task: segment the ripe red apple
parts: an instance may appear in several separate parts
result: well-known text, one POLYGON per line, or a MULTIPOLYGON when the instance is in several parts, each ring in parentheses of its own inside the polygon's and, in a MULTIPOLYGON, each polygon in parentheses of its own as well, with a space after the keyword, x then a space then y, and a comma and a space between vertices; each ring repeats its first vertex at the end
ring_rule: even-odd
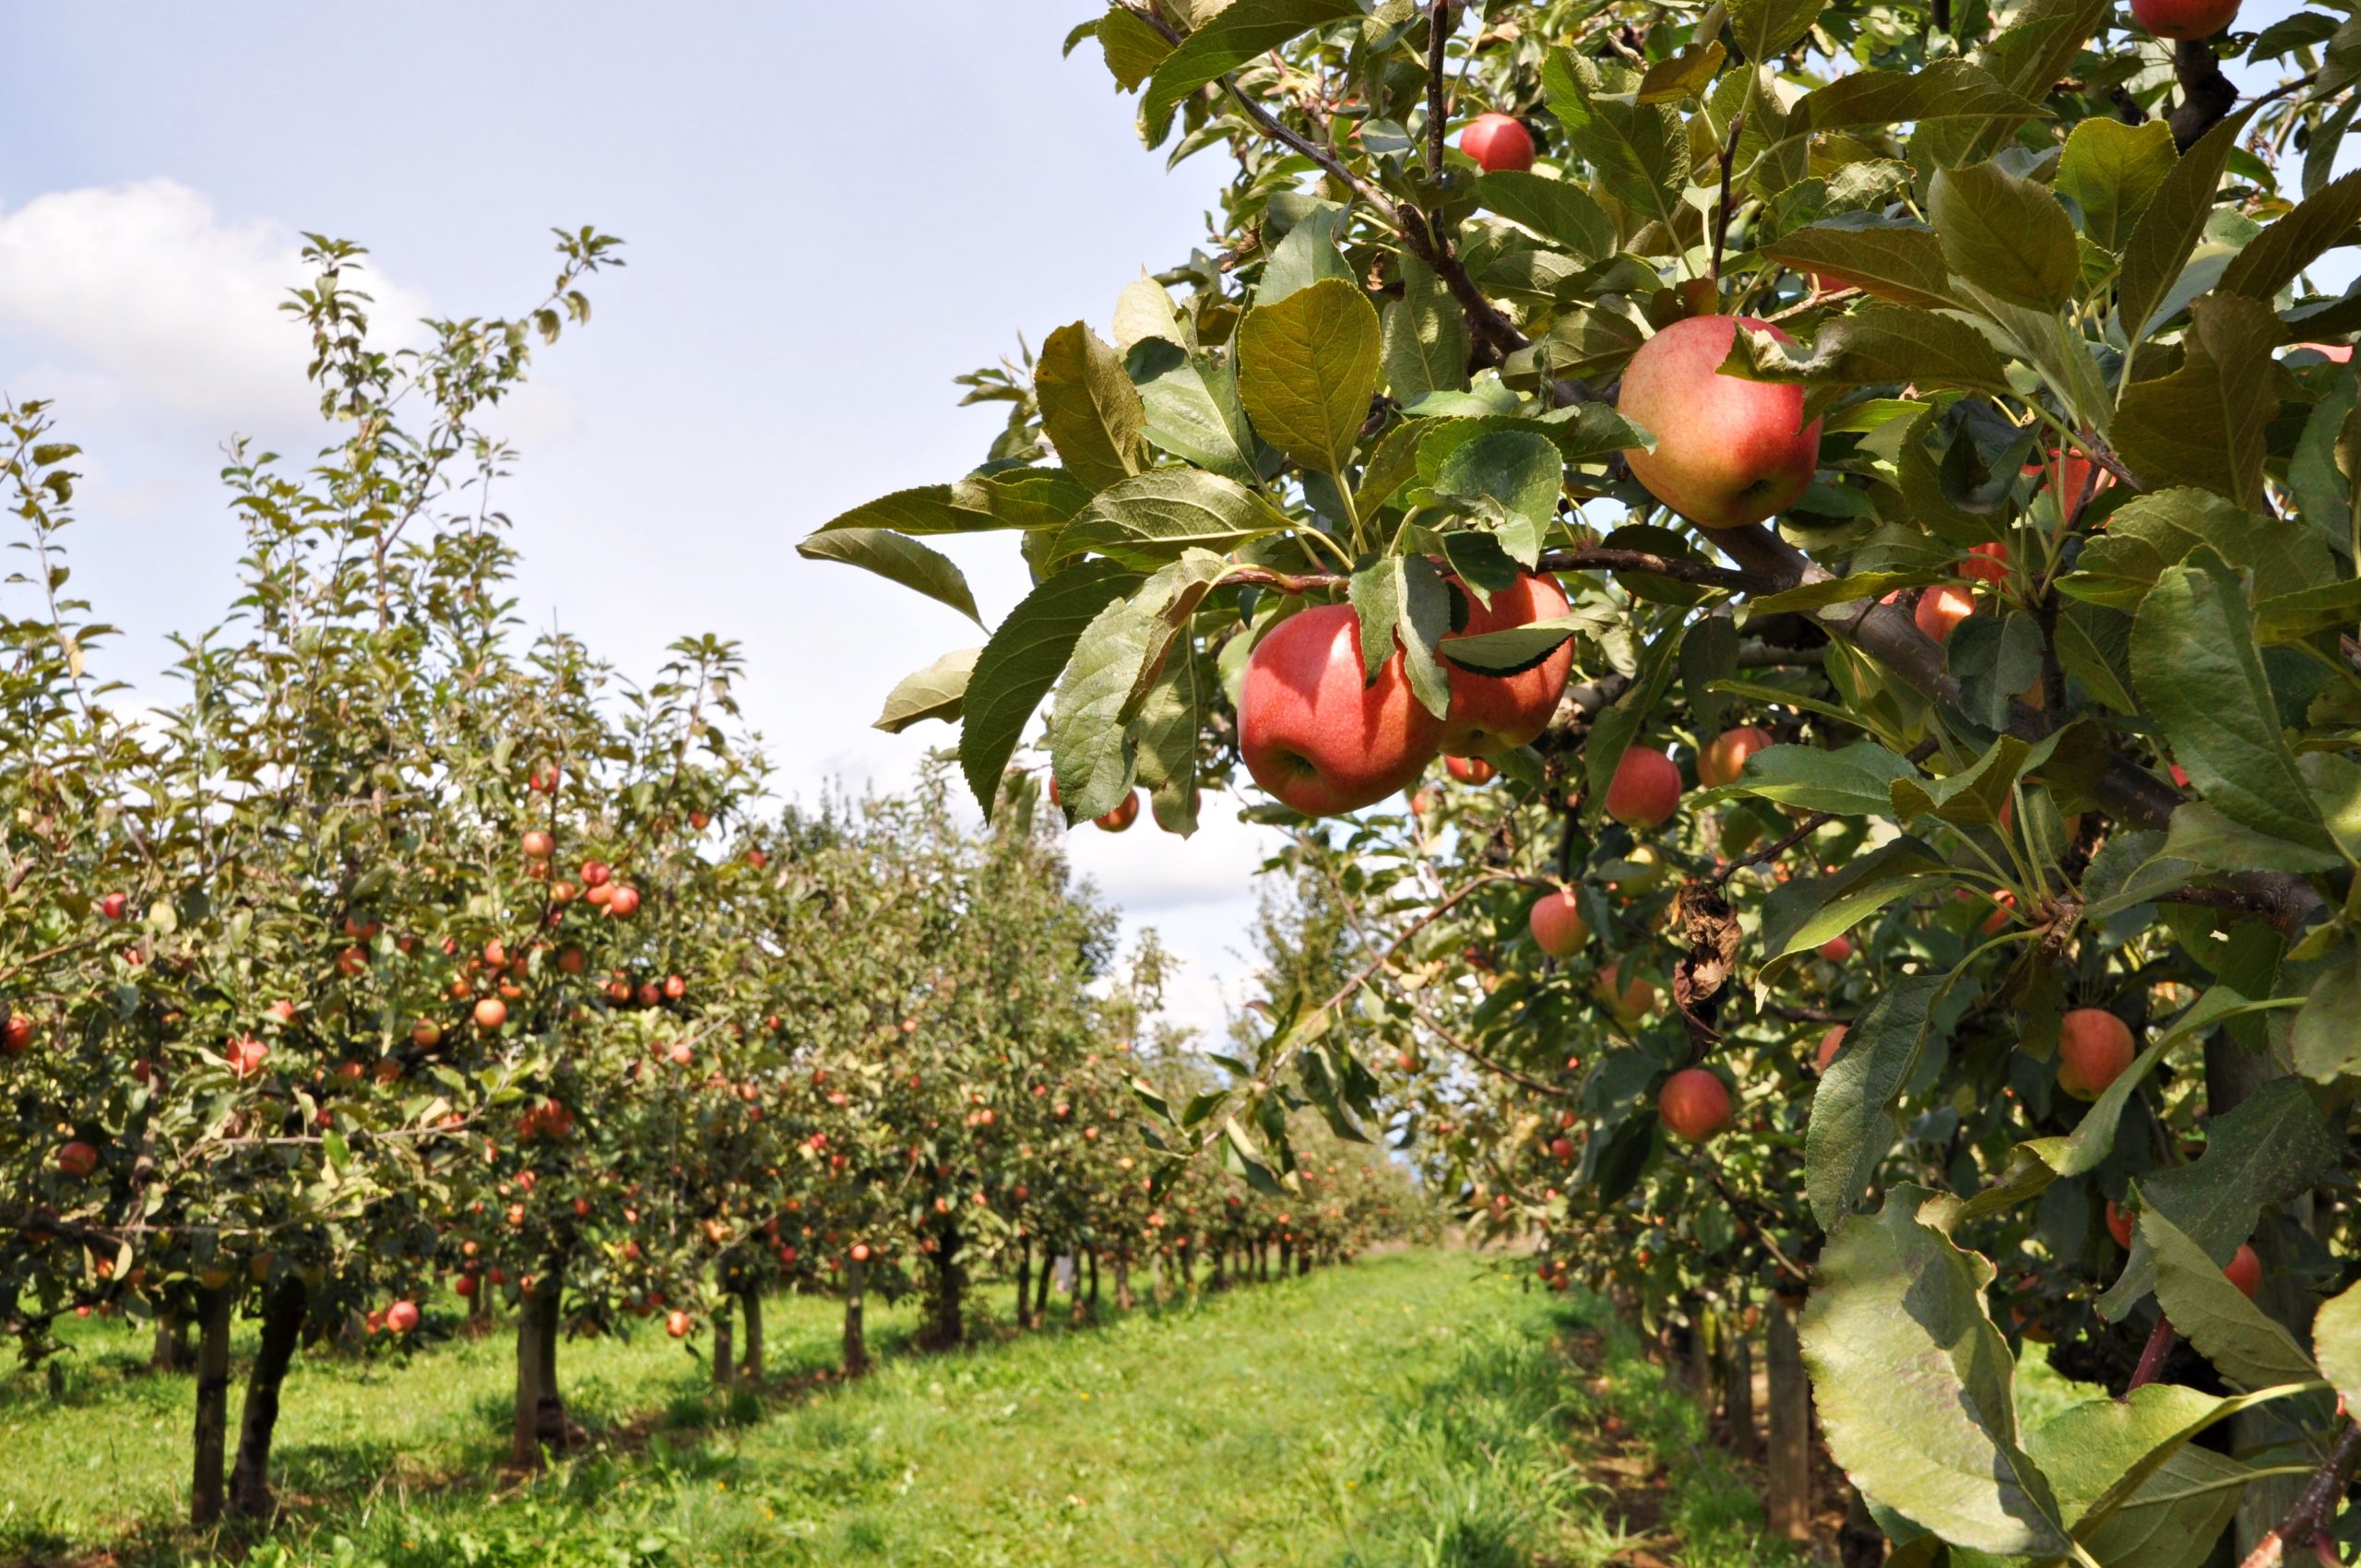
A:
POLYGON ((225 1047, 225 1055, 234 1074, 241 1078, 253 1075, 260 1071, 269 1054, 268 1048, 255 1037, 243 1036, 228 1041, 225 1047))
POLYGON ((687 1337, 693 1325, 693 1320, 686 1311, 675 1309, 669 1313, 666 1320, 666 1330, 670 1337, 680 1339, 687 1337))
POLYGON ((432 1050, 439 1044, 442 1032, 439 1024, 433 1019, 421 1018, 414 1022, 410 1034, 413 1044, 422 1050, 432 1050))
POLYGON ((2250 1300, 2256 1295, 2262 1277, 2262 1266, 2259 1257, 2250 1245, 2242 1243, 2224 1269, 2225 1277, 2250 1300))
POLYGON ((1554 714, 1568 680, 1574 647, 1569 638, 1531 669, 1506 675, 1489 675, 1447 664, 1449 647, 1455 637, 1485 635, 1564 616, 1569 605, 1561 588, 1550 577, 1527 573, 1510 587, 1493 593, 1488 608, 1454 578, 1452 586, 1465 606, 1466 619, 1462 628, 1441 640, 1450 678, 1451 697, 1442 745, 1446 752, 1460 754, 1527 746, 1542 733, 1554 714))
POLYGON ((420 1310, 413 1301, 405 1299, 394 1301, 386 1310, 384 1321, 386 1327, 396 1334, 406 1334, 415 1329, 420 1320, 420 1310))
POLYGON ((486 1031, 496 1031, 507 1022, 508 1009, 505 1002, 497 997, 488 997, 478 1001, 473 1007, 473 1018, 478 1028, 486 1031))
POLYGON ((98 901, 98 909, 103 919, 109 921, 120 921, 125 918, 127 909, 127 895, 121 892, 111 892, 101 897, 98 901))
POLYGON ((1847 1033, 1848 1026, 1840 1024, 1832 1027, 1823 1033, 1817 1051, 1815 1063, 1816 1071, 1824 1075, 1841 1049, 1847 1033))
POLYGON ((2093 1101, 2132 1063, 2136 1054, 2131 1030, 2121 1019, 2101 1008, 2079 1008, 2068 1012, 2061 1021, 2057 1079, 2061 1089, 2074 1098, 2093 1101))
POLYGON ((1950 585, 1936 585, 1922 591, 1914 612, 1914 620, 1921 632, 1938 643, 1945 643, 1958 624, 1975 612, 1975 601, 1972 589, 1950 585))
POLYGON ((1697 769, 1700 782, 1709 788, 1726 787, 1739 780, 1746 759, 1775 743, 1771 733, 1756 726, 1740 726, 1725 731, 1700 750, 1697 769))
POLYGON ((1971 559, 1959 563, 1954 569, 1958 576, 1992 583, 2005 583, 2008 579, 2009 547, 2005 543, 1988 542, 1971 546, 1969 552, 1971 559))
POLYGON ((1470 785, 1480 785, 1489 782, 1496 775, 1496 769, 1490 762, 1479 757, 1447 755, 1444 760, 1447 772, 1456 781, 1470 785))
POLYGON ((1552 1157, 1560 1163, 1570 1163, 1574 1157, 1576 1147, 1569 1138, 1561 1135, 1551 1138, 1548 1146, 1552 1157))
POLYGON ((2142 28, 2156 37, 2177 41, 2208 39, 2224 30, 2236 19, 2240 8, 2239 0, 2131 0, 2132 16, 2142 28))
POLYGON ((1609 816, 1633 829, 1654 828, 1672 816, 1679 805, 1683 785, 1678 766, 1662 752, 1636 744, 1625 750, 1607 792, 1606 808, 1609 816))
POLYGON ((2132 1215, 2115 1201, 2109 1200, 2106 1206, 2106 1226, 2110 1235, 2118 1246, 2127 1250, 2131 1247, 2135 1223, 2132 1215))
POLYGON ((1819 949, 1821 956, 1831 962, 1842 962, 1849 958, 1853 951, 1853 944, 1849 937, 1840 934, 1822 944, 1819 949))
POLYGON ((1097 826, 1105 831, 1120 833, 1130 827, 1139 815, 1140 801, 1137 791, 1127 792, 1121 803, 1107 813, 1094 819, 1097 826))
POLYGON ((1590 931, 1580 914, 1577 900, 1572 889, 1557 889, 1540 897, 1527 914, 1529 930, 1543 952, 1553 957, 1566 957, 1580 950, 1588 941, 1590 931))
POLYGON ((0 1054, 13 1056, 21 1054, 31 1046, 35 1030, 34 1021, 30 1015, 9 1011, 5 1014, 5 1022, 0 1022, 0 1054))
POLYGON ((1398 647, 1382 668, 1376 682, 1364 687, 1357 614, 1347 605, 1323 605, 1302 611, 1270 630, 1247 661, 1240 706, 1240 750, 1257 783, 1274 797, 1306 815, 1337 814, 1370 805, 1412 783, 1439 748, 1444 727, 1413 695, 1398 647))
POLYGON ((547 794, 555 792, 561 778, 561 770, 556 763, 545 763, 529 773, 528 778, 528 788, 537 792, 547 794))
POLYGON ((609 883, 611 876, 611 869, 605 861, 590 861, 583 863, 580 869, 581 881, 587 887, 595 888, 609 883))
POLYGON ((342 948, 338 956, 337 963, 339 972, 348 978, 355 978, 367 971, 369 961, 366 950, 357 945, 342 948))
POLYGON ((528 858, 534 860, 546 860, 554 853, 554 838, 549 832, 540 829, 531 829, 522 835, 521 843, 522 853, 528 858))
POLYGON ((1655 988, 1643 977, 1635 977, 1626 985, 1619 980, 1619 959, 1599 972, 1594 992, 1619 1017, 1629 1019, 1642 1017, 1655 1009, 1657 998, 1655 988))
POLYGON ((472 1299, 476 1294, 479 1288, 479 1280, 475 1275, 462 1274, 454 1280, 454 1289, 456 1293, 464 1299, 472 1299))
POLYGON ((872 1250, 866 1242, 858 1242, 851 1247, 849 1254, 854 1262, 866 1263, 872 1255, 872 1250))
POLYGON ((1720 1078, 1703 1068, 1683 1068, 1667 1079, 1659 1093, 1659 1115, 1668 1132, 1690 1141, 1703 1141, 1726 1129, 1731 1123, 1733 1108, 1729 1091, 1720 1078))
POLYGON ((1536 147, 1530 133, 1520 121, 1505 113, 1487 113, 1478 116, 1460 132, 1459 149, 1477 162, 1488 172, 1528 171, 1535 161, 1536 147))
POLYGON ((611 918, 630 919, 640 906, 641 897, 636 888, 626 885, 616 885, 607 904, 606 912, 611 918))
POLYGON ((1632 473, 1657 499, 1704 529, 1735 529, 1763 520, 1791 505, 1804 492, 1817 466, 1821 422, 1804 422, 1804 391, 1800 386, 1753 382, 1718 373, 1741 324, 1791 342, 1787 335, 1755 318, 1710 315, 1677 320, 1642 345, 1626 368, 1618 399, 1618 409, 1647 429, 1657 441, 1653 450, 1633 448, 1625 455, 1632 473))
POLYGON ((58 1149, 55 1158, 57 1168, 64 1175, 76 1180, 86 1180, 97 1170, 100 1160, 99 1150, 89 1143, 77 1140, 65 1143, 58 1149))

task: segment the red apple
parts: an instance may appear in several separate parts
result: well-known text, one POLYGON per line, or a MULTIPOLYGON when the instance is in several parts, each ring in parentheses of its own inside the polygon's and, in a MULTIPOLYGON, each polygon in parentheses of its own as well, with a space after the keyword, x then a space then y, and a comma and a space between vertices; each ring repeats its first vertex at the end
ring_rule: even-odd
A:
POLYGON ((1677 320, 1642 345, 1624 372, 1617 407, 1648 430, 1657 442, 1653 449, 1632 449, 1625 454, 1632 473, 1658 500, 1703 528, 1727 529, 1757 523, 1793 504, 1809 483, 1817 466, 1821 422, 1804 422, 1804 391, 1800 386, 1755 382, 1719 374, 1740 324, 1790 342, 1788 336, 1757 318, 1710 315, 1677 320))
POLYGON ((521 840, 522 852, 527 858, 534 860, 546 860, 554 853, 554 838, 548 831, 534 828, 523 834, 521 840))
POLYGON ((8 1010, 5 1015, 5 1022, 0 1022, 0 1054, 13 1056, 21 1054, 31 1046, 35 1031, 34 1020, 28 1015, 8 1010))
POLYGON ((1848 1026, 1840 1024, 1832 1027, 1824 1032, 1818 1048, 1815 1063, 1816 1070, 1824 1075, 1841 1049, 1848 1031, 1848 1026))
POLYGON ((1562 642, 1534 668, 1512 674, 1489 675, 1448 664, 1450 646, 1454 637, 1478 636, 1562 617, 1569 607, 1563 591, 1551 577, 1531 574, 1521 576, 1514 585, 1493 593, 1488 608, 1454 578, 1452 585, 1467 611, 1465 624, 1440 644, 1450 677, 1451 697, 1442 746, 1446 752, 1460 754, 1525 746, 1540 736, 1555 712, 1569 676, 1573 650, 1572 639, 1562 642))
POLYGON ((2079 1008, 2068 1012, 2062 1020, 2058 1051, 2058 1079, 2060 1088, 2074 1098, 2093 1101, 2132 1063, 2136 1054, 2131 1030, 2119 1017, 2100 1008, 2079 1008))
POLYGON ((1959 624, 1975 612, 1975 601, 1972 589, 1948 585, 1937 585, 1922 590, 1914 612, 1914 620, 1921 632, 1938 643, 1945 642, 1959 624))
POLYGON ((1853 945, 1848 936, 1840 934, 1822 944, 1819 949, 1821 956, 1831 962, 1842 962, 1849 958, 1853 951, 1853 945))
POLYGON ((112 892, 101 897, 98 902, 99 912, 107 921, 119 921, 124 919, 127 909, 127 895, 121 892, 112 892))
POLYGON ((479 1281, 477 1276, 462 1274, 454 1280, 454 1291, 463 1299, 472 1299, 476 1294, 479 1288, 479 1281))
POLYGON ((694 1322, 687 1312, 676 1309, 669 1313, 666 1320, 666 1330, 670 1337, 680 1339, 688 1337, 694 1322))
POLYGON ((1528 926, 1537 945, 1551 957, 1566 957, 1580 950, 1588 941, 1590 932, 1579 911, 1576 897, 1571 888, 1548 892, 1536 900, 1528 913, 1528 926))
POLYGON ((1504 113, 1488 113, 1478 116, 1460 132, 1459 149, 1477 162, 1488 172, 1529 171, 1536 159, 1536 147, 1530 133, 1520 121, 1504 113))
POLYGON ((420 1310, 414 1301, 405 1299, 394 1301, 386 1310, 384 1321, 386 1327, 396 1334, 406 1334, 415 1329, 420 1320, 420 1310))
POLYGON ((1139 794, 1135 791, 1127 792, 1121 803, 1109 811, 1094 819, 1097 826, 1105 831, 1119 833, 1127 829, 1137 819, 1140 810, 1139 794))
POLYGON ((1958 564, 1954 569, 1959 576, 1995 584, 2007 582, 2009 576, 2008 564, 2010 560, 2009 547, 2005 543, 1988 542, 1971 546, 1969 552, 1971 559, 1958 564))
POLYGON ((1308 815, 1337 814, 1369 806, 1412 783, 1439 748, 1444 726, 1413 694, 1398 647, 1382 666, 1376 682, 1364 687, 1357 613, 1347 605, 1325 605, 1304 610, 1274 627, 1254 649, 1244 672, 1240 707, 1240 750, 1257 783, 1284 803, 1308 815))
POLYGON ((1771 733, 1756 726, 1742 726, 1724 731, 1701 750, 1697 768, 1700 783, 1712 788, 1725 787, 1739 780, 1746 759, 1775 743, 1771 733))
POLYGON ((438 1023, 432 1019, 421 1018, 414 1022, 410 1034, 413 1044, 422 1050, 432 1050, 440 1043, 442 1030, 438 1023))
POLYGON ((606 913, 612 918, 627 919, 635 915, 641 903, 641 897, 636 888, 623 884, 615 885, 606 907, 606 913))
POLYGON ((507 1020, 508 1009, 505 1002, 497 997, 488 997, 478 1001, 473 1007, 473 1018, 478 1028, 489 1032, 500 1029, 507 1020))
POLYGON ((1560 1163, 1570 1163, 1574 1157, 1576 1147, 1569 1138, 1560 1135, 1551 1139, 1548 1146, 1551 1156, 1560 1163))
POLYGON ((1726 1129, 1731 1124, 1733 1109, 1729 1091, 1720 1078, 1703 1068, 1683 1068, 1667 1079, 1659 1093, 1659 1115, 1668 1132, 1688 1141, 1703 1141, 1726 1129))
POLYGON ((580 879, 586 886, 594 888, 609 883, 611 875, 611 869, 607 863, 597 861, 590 861, 583 863, 580 869, 580 879))
POLYGON ((369 963, 368 954, 364 948, 355 945, 343 948, 338 956, 337 964, 339 972, 347 978, 355 978, 366 972, 369 963))
POLYGON ((255 1037, 243 1036, 230 1040, 225 1047, 225 1055, 234 1074, 241 1078, 253 1075, 261 1070, 269 1054, 268 1048, 255 1037))
POLYGON ((2242 1243, 2224 1269, 2225 1277, 2248 1298, 2252 1299, 2256 1294, 2262 1277, 2262 1266, 2259 1257, 2250 1245, 2242 1243))
POLYGON ((1679 768, 1663 752, 1634 744, 1624 752, 1608 790, 1605 806, 1609 816, 1633 829, 1653 828, 1671 817, 1677 809, 1683 786, 1679 768))
POLYGON ((1599 971, 1594 993, 1619 1017, 1632 1020, 1654 1011, 1657 998, 1655 988, 1643 977, 1634 977, 1627 985, 1619 980, 1619 959, 1599 971))
POLYGON ((2236 19, 2240 8, 2239 0, 2131 0, 2130 7, 2135 22, 2155 37, 2177 41, 2208 39, 2224 30, 2236 19))
POLYGON ((2129 1250, 2132 1244, 2134 1223, 2132 1215, 2113 1200, 2108 1200, 2106 1208, 2106 1226, 2110 1235, 2119 1247, 2129 1250))
POLYGON ((1479 757, 1447 755, 1444 760, 1447 772, 1455 781, 1471 785, 1480 785, 1489 782, 1496 775, 1496 769, 1490 762, 1479 757))
POLYGON ((67 1142, 59 1148, 55 1157, 56 1167, 64 1175, 76 1180, 87 1179, 97 1170, 100 1160, 99 1151, 90 1144, 77 1140, 67 1142))

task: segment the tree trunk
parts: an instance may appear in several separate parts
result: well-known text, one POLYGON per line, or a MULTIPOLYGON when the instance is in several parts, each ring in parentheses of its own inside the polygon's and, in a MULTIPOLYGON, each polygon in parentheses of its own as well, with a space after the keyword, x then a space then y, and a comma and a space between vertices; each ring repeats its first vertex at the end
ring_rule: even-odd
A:
POLYGON ((540 1441, 562 1453, 571 1446, 568 1421, 556 1369, 562 1322, 562 1272, 554 1265, 540 1285, 540 1317, 538 1324, 537 1349, 540 1370, 538 1425, 540 1441))
POLYGON ((1809 1540, 1810 1526, 1811 1418, 1809 1383, 1802 1360, 1797 1324, 1797 1305, 1775 1295, 1770 1305, 1767 1347, 1768 1394, 1767 1524, 1773 1534, 1794 1541, 1809 1540))
POLYGON ((1015 1303, 1016 1326, 1021 1330, 1030 1327, 1028 1312, 1032 1276, 1032 1247, 1029 1238, 1020 1243, 1016 1273, 1015 1303))
POLYGON ((1044 1239, 1041 1266, 1037 1279, 1032 1321, 1036 1327, 1045 1325, 1047 1307, 1054 1273, 1054 1248, 1044 1239))
POLYGON ((1228 1281, 1226 1277, 1228 1260, 1228 1248, 1225 1245, 1217 1245, 1212 1250, 1208 1289, 1214 1291, 1219 1291, 1226 1288, 1228 1281))
POLYGON ((1093 1247, 1087 1253, 1088 1282, 1087 1289, 1087 1304, 1089 1315, 1095 1319, 1097 1314, 1100 1298, 1098 1250, 1093 1247))
POLYGON ((1115 1292, 1118 1310, 1128 1313, 1134 1309, 1135 1303, 1130 1281, 1130 1258, 1128 1251, 1117 1253, 1114 1262, 1115 1292))
POLYGON ((731 1386, 734 1374, 732 1298, 725 1293, 714 1316, 714 1333, 710 1376, 715 1386, 726 1390, 731 1386))
POLYGON ((964 1342, 964 1272, 959 1260, 960 1238, 955 1227, 940 1233, 927 1309, 928 1322, 920 1342, 929 1350, 955 1348, 964 1342))
POLYGON ((488 1283, 479 1277, 474 1294, 469 1298, 465 1323, 465 1331, 469 1338, 481 1338, 492 1328, 492 1290, 488 1283))
POLYGON ((1886 1561, 1886 1538, 1867 1508, 1865 1501, 1857 1491, 1851 1491, 1846 1515, 1838 1532, 1839 1561, 1843 1568, 1878 1568, 1886 1561))
POLYGON ((742 1379, 750 1385, 758 1386, 765 1381, 763 1303, 759 1287, 749 1287, 741 1295, 745 1335, 741 1368, 742 1379))
POLYGON ((544 1443, 563 1450, 566 1440, 565 1415, 557 1380, 556 1360, 562 1288, 562 1277, 553 1269, 521 1298, 516 1326, 517 1369, 512 1427, 512 1463, 521 1468, 540 1468, 544 1443))
POLYGON ((865 1263, 858 1258, 848 1261, 846 1275, 843 1350, 844 1373, 849 1378, 864 1375, 870 1364, 865 1344, 863 1319, 865 1263))
POLYGON ((150 1372, 161 1373, 174 1373, 187 1370, 192 1359, 185 1321, 172 1313, 159 1313, 149 1364, 150 1372))
POLYGON ((1297 1252, 1297 1273, 1299 1277, 1306 1277, 1311 1272, 1312 1261, 1310 1250, 1299 1247, 1297 1252))
POLYGON ((199 1336, 197 1351, 191 1510, 191 1522, 201 1526, 219 1520, 224 1506, 224 1458, 230 1367, 230 1333, 236 1299, 231 1288, 199 1291, 199 1336))
POLYGON ((282 1384, 300 1340, 308 1307, 307 1293, 300 1278, 285 1275, 269 1287, 265 1298, 259 1348, 250 1372, 228 1501, 232 1515, 255 1518, 267 1518, 275 1509, 269 1483, 269 1461, 282 1384))
POLYGON ((1758 1452, 1754 1419, 1750 1337, 1740 1324, 1733 1322, 1726 1337, 1724 1365, 1724 1403, 1731 1453, 1741 1460, 1752 1460, 1758 1452))
POLYGON ((1689 1380, 1693 1396, 1709 1424, 1716 1403, 1717 1383, 1714 1368, 1712 1325, 1702 1302, 1692 1302, 1690 1307, 1689 1380))

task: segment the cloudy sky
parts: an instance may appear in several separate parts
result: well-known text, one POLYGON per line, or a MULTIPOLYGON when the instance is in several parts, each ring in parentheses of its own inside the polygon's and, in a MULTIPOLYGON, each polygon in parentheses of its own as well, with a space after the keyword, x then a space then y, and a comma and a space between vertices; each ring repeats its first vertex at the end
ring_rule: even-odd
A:
MULTIPOLYGON (((291 455, 316 448, 301 333, 276 310, 306 230, 367 244, 381 322, 518 310, 539 299, 552 274, 550 227, 594 224, 628 241, 626 269, 594 280, 595 323, 540 356, 533 386, 500 417, 525 457, 505 494, 523 554, 523 610, 533 624, 564 624, 643 677, 676 635, 708 630, 742 642, 753 671, 744 695, 790 793, 901 784, 950 732, 938 725, 890 738, 868 725, 897 677, 979 637, 960 616, 847 568, 799 560, 794 542, 841 510, 883 493, 953 478, 981 459, 1000 420, 991 408, 960 410, 951 379, 1080 316, 1104 330, 1123 284, 1186 256, 1224 166, 1210 155, 1171 175, 1139 144, 1094 48, 1062 61, 1058 45, 1090 0, 691 7, 700 24, 655 27, 644 7, 412 0, 390 8, 225 3, 56 7, 12 18, 0 90, 0 392, 56 398, 66 434, 85 445, 76 585, 127 633, 101 668, 161 696, 171 633, 211 624, 230 600, 240 535, 216 480, 224 439, 248 434, 291 455)), ((1155 924, 1185 960, 1175 1012, 1216 1032, 1247 968, 1240 951, 1259 839, 1221 802, 1186 851, 1145 823, 1121 837, 1084 830, 1074 858, 1134 923, 1155 924)), ((994 624, 1024 591, 1013 551, 954 546, 994 624)))

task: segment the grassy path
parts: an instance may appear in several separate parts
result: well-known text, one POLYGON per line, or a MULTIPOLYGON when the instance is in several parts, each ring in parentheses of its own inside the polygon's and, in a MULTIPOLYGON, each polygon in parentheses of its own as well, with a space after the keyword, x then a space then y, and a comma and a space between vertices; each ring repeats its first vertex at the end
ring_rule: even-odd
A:
MULTIPOLYGON (((496 1490, 507 1344, 443 1346, 403 1360, 299 1362, 281 1426, 288 1490, 302 1506, 250 1562, 634 1568, 641 1564, 1119 1564, 1180 1568, 1508 1567, 1604 1562, 1621 1547, 1691 1564, 1757 1562, 1746 1500, 1718 1470, 1695 1468, 1693 1414, 1616 1345, 1601 1369, 1570 1367, 1563 1338, 1582 1309, 1520 1289, 1464 1254, 1406 1254, 1129 1317, 1091 1331, 1027 1336, 946 1358, 894 1354, 903 1317, 886 1314, 881 1369, 856 1387, 727 1411, 704 1393, 701 1367, 659 1336, 567 1346, 568 1391, 594 1429, 652 1430, 650 1438, 592 1452, 529 1490, 496 1490), (1635 1543, 1615 1520, 1629 1513, 1651 1539, 1635 1543), (1599 1436, 1608 1404, 1629 1437, 1599 1436)), ((0 1381, 0 1561, 54 1562, 106 1549, 115 1563, 172 1562, 196 1545, 166 1524, 181 1503, 190 1394, 187 1380, 136 1375, 128 1336, 96 1334, 60 1405, 22 1377, 0 1381)), ((771 1308, 773 1368, 788 1376, 825 1366, 834 1356, 832 1303, 789 1299, 771 1308)))

